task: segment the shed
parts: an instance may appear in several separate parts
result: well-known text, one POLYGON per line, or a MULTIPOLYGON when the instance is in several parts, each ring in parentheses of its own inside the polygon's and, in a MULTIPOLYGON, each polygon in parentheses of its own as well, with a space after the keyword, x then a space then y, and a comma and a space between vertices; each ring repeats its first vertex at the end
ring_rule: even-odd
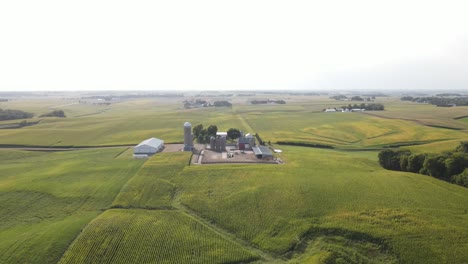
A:
POLYGON ((136 146, 134 148, 134 157, 140 157, 143 155, 147 155, 149 156, 161 151, 163 149, 164 145, 164 141, 160 139, 154 137, 143 141, 136 146))
POLYGON ((266 159, 273 158, 273 154, 271 150, 267 147, 259 145, 260 146, 256 146, 252 147, 252 149, 256 157, 259 158, 266 159))

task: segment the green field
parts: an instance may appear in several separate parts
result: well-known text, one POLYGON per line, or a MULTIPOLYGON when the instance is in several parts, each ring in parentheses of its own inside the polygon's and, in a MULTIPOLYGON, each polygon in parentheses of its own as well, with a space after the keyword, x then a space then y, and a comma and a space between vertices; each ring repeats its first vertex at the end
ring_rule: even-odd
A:
POLYGON ((240 246, 224 238, 204 225, 178 211, 160 211, 111 209, 107 211, 90 223, 65 254, 59 263, 243 263, 255 260, 259 258, 240 246))
MULTIPOLYGON (((183 122, 208 125, 216 124, 220 131, 235 127, 247 132, 256 133, 283 151, 279 156, 286 163, 278 165, 188 165, 190 153, 176 152, 163 152, 147 160, 134 160, 129 147, 99 148, 53 152, 0 148, 0 263, 430 263, 465 263, 468 258, 468 189, 419 174, 384 170, 378 165, 377 156, 379 149, 389 146, 407 148, 416 153, 449 151, 468 138, 468 122, 463 117, 468 111, 468 107, 440 108, 431 105, 401 102, 391 97, 382 98, 379 102, 385 104, 386 111, 362 113, 321 113, 321 109, 346 104, 323 97, 292 97, 286 105, 248 105, 245 98, 233 98, 233 108, 182 109, 182 99, 145 99, 129 100, 102 106, 76 103, 73 99, 20 99, 0 103, 0 107, 29 111, 38 115, 56 109, 64 110, 68 118, 32 118, 40 124, 16 129, 0 129, 0 144, 4 147, 14 145, 53 147, 62 146, 82 146, 131 145, 153 136, 169 142, 182 142, 183 122), (330 145, 336 149, 324 149, 278 145, 278 141, 330 145)), ((10 120, 0 124, 19 122, 10 120)))
POLYGON ((143 163, 130 159, 113 159, 124 149, 118 148, 106 150, 89 150, 73 152, 55 152, 49 153, 6 150, 0 150, 0 249, 0 263, 53 263, 58 261, 63 253, 80 231, 90 221, 109 207, 121 188, 143 163))

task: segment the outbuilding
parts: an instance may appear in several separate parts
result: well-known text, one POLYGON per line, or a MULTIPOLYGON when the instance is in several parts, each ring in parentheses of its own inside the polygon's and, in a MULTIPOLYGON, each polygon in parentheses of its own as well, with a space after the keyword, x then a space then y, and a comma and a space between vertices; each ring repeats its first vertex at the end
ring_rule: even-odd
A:
POLYGON ((256 145, 255 140, 255 138, 249 133, 244 136, 245 135, 243 135, 238 139, 237 146, 239 150, 251 150, 253 146, 255 146, 256 145))
POLYGON ((267 147, 259 145, 260 146, 253 146, 252 149, 254 153, 257 158, 266 159, 271 159, 273 158, 273 154, 271 150, 267 147))
POLYGON ((137 158, 141 158, 145 156, 143 155, 150 156, 161 151, 164 147, 164 141, 160 139, 154 137, 143 141, 136 146, 134 148, 134 157, 137 158))

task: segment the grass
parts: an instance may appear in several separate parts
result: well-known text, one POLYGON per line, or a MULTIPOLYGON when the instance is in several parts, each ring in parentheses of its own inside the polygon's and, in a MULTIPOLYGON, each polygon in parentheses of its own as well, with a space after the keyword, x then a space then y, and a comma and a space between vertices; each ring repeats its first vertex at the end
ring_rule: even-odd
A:
POLYGON ((86 150, 82 151, 49 153, 5 150, 0 151, 0 263, 56 263, 69 245, 85 225, 104 210, 109 207, 122 186, 137 170, 143 162, 129 159, 123 159, 117 160, 112 158, 123 149, 109 149, 107 150, 86 150))

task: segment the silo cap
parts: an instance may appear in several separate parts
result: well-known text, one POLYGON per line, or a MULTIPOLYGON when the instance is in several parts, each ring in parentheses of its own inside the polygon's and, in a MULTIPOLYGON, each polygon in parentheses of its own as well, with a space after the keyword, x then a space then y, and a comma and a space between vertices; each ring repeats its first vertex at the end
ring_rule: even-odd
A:
POLYGON ((191 124, 189 122, 185 122, 184 125, 184 127, 191 127, 191 124))

